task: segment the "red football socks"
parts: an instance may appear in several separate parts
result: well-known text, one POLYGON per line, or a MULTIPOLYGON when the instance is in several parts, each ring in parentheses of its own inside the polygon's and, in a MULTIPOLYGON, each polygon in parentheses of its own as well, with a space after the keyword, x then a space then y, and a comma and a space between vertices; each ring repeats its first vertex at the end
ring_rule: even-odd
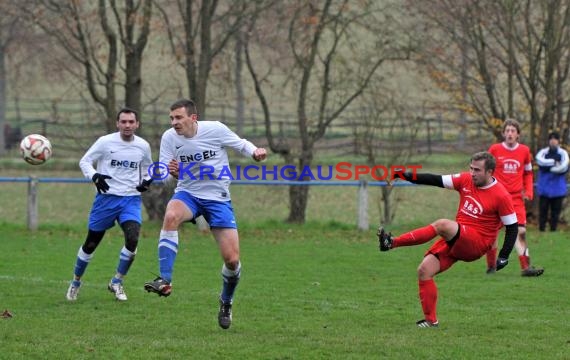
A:
POLYGON ((421 244, 425 243, 429 241, 435 237, 437 233, 434 227, 430 223, 430 225, 420 228, 411 231, 394 238, 394 242, 392 247, 409 246, 421 244))
POLYGON ((524 270, 528 268, 530 264, 530 260, 529 256, 525 255, 520 255, 519 258, 520 265, 522 270, 524 270))
POLYGON ((437 298, 438 294, 436 285, 433 279, 427 280, 418 280, 419 290, 419 295, 425 319, 433 323, 437 322, 436 310, 437 302, 437 298))

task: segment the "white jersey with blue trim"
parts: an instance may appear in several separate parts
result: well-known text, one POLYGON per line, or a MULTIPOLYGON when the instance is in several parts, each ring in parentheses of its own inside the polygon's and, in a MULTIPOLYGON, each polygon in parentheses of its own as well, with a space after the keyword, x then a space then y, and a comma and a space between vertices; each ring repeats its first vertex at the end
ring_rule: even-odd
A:
POLYGON ((92 145, 81 159, 79 165, 85 177, 91 179, 95 173, 98 173, 111 176, 113 178, 105 180, 110 187, 106 194, 122 196, 126 196, 141 195, 136 189, 143 179, 149 179, 148 170, 152 163, 151 150, 149 143, 145 140, 135 135, 133 141, 124 141, 121 137, 120 133, 116 132, 108 135, 102 136, 92 145))
POLYGON ((223 201, 231 200, 229 189, 232 180, 226 148, 232 148, 245 156, 252 156, 257 147, 250 142, 241 138, 220 121, 198 121, 197 134, 190 138, 180 135, 172 128, 164 132, 161 140, 159 161, 167 165, 173 159, 179 163, 179 176, 176 191, 185 191, 200 199, 223 201))

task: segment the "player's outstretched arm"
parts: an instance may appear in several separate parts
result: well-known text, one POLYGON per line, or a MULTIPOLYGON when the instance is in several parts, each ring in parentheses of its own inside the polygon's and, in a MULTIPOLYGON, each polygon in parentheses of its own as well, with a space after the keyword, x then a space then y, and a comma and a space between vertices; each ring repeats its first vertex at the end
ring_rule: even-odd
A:
POLYGON ((415 184, 428 185, 440 187, 444 187, 443 183, 443 179, 441 175, 437 175, 428 173, 419 173, 405 172, 403 175, 406 180, 415 184))

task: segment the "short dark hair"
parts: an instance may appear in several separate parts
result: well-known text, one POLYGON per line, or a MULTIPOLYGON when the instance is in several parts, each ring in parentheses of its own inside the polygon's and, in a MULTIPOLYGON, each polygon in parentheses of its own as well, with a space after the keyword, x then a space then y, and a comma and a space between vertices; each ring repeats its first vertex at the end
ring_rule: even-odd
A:
POLYGON ((136 110, 126 107, 122 107, 118 112, 116 118, 117 122, 119 119, 121 114, 124 113, 133 113, 135 116, 136 121, 138 122, 139 120, 138 114, 136 110))
POLYGON ((187 115, 198 114, 197 108, 195 102, 189 99, 180 99, 176 101, 170 106, 170 111, 176 110, 176 109, 184 107, 186 110, 187 115))
POLYGON ((550 133, 548 137, 548 140, 555 139, 559 141, 560 141, 560 134, 558 132, 554 131, 550 133))
POLYGON ((478 152, 472 155, 471 160, 472 161, 477 161, 484 160, 485 162, 485 169, 486 171, 491 170, 495 171, 496 165, 496 161, 493 155, 490 153, 486 151, 481 151, 483 152, 478 152))

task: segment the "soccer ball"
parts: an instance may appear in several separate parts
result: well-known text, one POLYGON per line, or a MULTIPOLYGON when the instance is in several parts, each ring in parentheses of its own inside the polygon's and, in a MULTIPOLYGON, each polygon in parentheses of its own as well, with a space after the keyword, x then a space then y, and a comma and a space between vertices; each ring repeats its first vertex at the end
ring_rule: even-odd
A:
POLYGON ((28 163, 34 165, 40 165, 49 160, 52 154, 52 147, 50 141, 45 137, 41 135, 37 134, 30 134, 23 139, 20 144, 20 149, 23 159, 28 163))

